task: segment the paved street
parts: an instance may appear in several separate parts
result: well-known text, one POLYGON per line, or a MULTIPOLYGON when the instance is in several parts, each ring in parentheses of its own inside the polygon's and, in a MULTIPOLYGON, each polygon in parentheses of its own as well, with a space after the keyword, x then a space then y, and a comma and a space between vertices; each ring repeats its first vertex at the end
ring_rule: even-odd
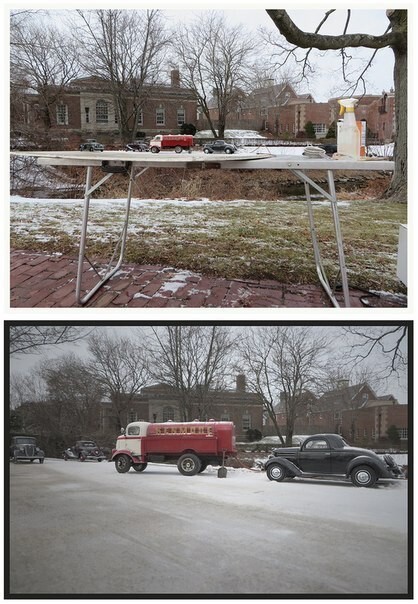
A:
POLYGON ((263 472, 229 469, 226 479, 218 479, 216 467, 187 478, 179 474, 175 466, 150 464, 144 473, 117 474, 113 464, 46 459, 44 464, 11 464, 10 507, 11 558, 10 563, 10 594, 43 595, 64 594, 69 596, 94 594, 129 595, 159 594, 163 597, 172 594, 251 594, 255 597, 266 594, 297 594, 366 595, 407 593, 407 481, 371 489, 359 489, 348 483, 296 480, 280 483, 270 482, 263 472))

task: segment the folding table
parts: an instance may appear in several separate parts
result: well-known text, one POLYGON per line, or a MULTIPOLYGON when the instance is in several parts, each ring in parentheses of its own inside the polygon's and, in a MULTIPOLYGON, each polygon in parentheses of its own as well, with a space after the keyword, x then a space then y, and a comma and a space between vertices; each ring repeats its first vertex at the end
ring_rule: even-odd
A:
POLYGON ((265 153, 254 153, 225 155, 197 152, 176 154, 172 152, 162 152, 158 154, 117 151, 91 152, 70 151, 16 152, 11 155, 36 157, 38 164, 86 167, 86 177, 76 287, 76 301, 81 305, 86 304, 97 291, 105 283, 118 271, 122 263, 126 244, 133 184, 136 178, 150 168, 214 168, 238 170, 254 169, 287 170, 294 174, 304 184, 312 242, 317 273, 321 284, 334 306, 339 307, 334 290, 329 283, 322 260, 315 225, 311 191, 311 187, 316 190, 330 202, 332 213, 339 267, 345 308, 350 306, 349 288, 334 179, 335 170, 364 171, 394 171, 394 162, 386 160, 363 159, 358 161, 327 158, 315 158, 292 155, 273 156, 265 153), (96 269, 86 256, 86 246, 91 194, 116 173, 126 173, 128 177, 128 184, 124 224, 110 260, 104 273, 94 287, 83 295, 82 280, 84 258, 96 269), (307 173, 319 170, 326 172, 328 185, 328 191, 314 181, 307 173), (99 168, 106 174, 93 185, 93 168, 99 168), (119 259, 114 262, 119 249, 119 259))

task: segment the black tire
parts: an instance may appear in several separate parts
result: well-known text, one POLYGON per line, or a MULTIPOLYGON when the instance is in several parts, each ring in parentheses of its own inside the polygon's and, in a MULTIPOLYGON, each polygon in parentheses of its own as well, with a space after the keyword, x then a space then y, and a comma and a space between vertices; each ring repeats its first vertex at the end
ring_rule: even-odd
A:
POLYGON ((378 478, 375 471, 369 466, 358 466, 353 469, 350 475, 351 480, 354 485, 358 487, 373 487, 377 481, 378 478))
POLYGON ((225 148, 225 154, 231 154, 233 153, 232 149, 227 148, 226 150, 225 148))
POLYGON ((125 473, 129 471, 131 467, 132 463, 130 457, 127 455, 122 454, 117 457, 115 461, 115 467, 118 473, 125 473))
POLYGON ((159 153, 160 151, 160 149, 158 147, 154 146, 153 145, 150 149, 151 152, 154 153, 159 153))
POLYGON ((147 465, 147 463, 140 463, 136 464, 132 464, 133 469, 137 472, 142 472, 146 469, 147 465))
POLYGON ((211 153, 212 152, 208 149, 204 149, 204 153, 207 154, 211 153))
POLYGON ((80 453, 79 456, 79 461, 84 462, 86 459, 85 455, 82 453, 80 453))
POLYGON ((174 149, 176 153, 181 153, 182 151, 182 147, 180 146, 176 146, 174 149))
POLYGON ((42 464, 44 463, 44 459, 39 459, 39 463, 42 464))
POLYGON ((201 462, 201 466, 198 473, 202 473, 205 469, 206 470, 208 464, 205 462, 201 462))
POLYGON ((180 457, 177 463, 178 471, 182 474, 186 476, 192 476, 198 474, 200 470, 201 466, 201 462, 199 458, 195 454, 191 453, 186 453, 180 457))
POLYGON ((266 472, 268 479, 274 481, 280 482, 284 480, 286 477, 286 471, 284 467, 280 464, 278 463, 272 463, 267 467, 266 472))

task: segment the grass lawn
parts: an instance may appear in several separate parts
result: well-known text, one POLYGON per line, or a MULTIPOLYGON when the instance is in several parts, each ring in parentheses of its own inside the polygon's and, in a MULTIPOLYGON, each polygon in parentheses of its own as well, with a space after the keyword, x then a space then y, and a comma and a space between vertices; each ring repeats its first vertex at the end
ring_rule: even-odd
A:
MULTIPOLYGON (((317 278, 310 235, 306 204, 301 198, 271 201, 221 201, 133 200, 125 261, 142 264, 161 264, 229 278, 270 278, 289 283, 317 283, 317 278)), ((340 217, 350 285, 379 291, 406 292, 396 276, 397 251, 399 224, 407 221, 407 205, 351 199, 339 204, 340 217)), ((83 205, 78 200, 27 200, 12 197, 10 218, 11 228, 11 248, 77 255, 83 205)), ((124 200, 91 200, 88 258, 110 258, 124 217, 124 200)), ((314 208, 318 236, 325 266, 333 280, 337 259, 330 206, 328 202, 317 202, 314 208)))

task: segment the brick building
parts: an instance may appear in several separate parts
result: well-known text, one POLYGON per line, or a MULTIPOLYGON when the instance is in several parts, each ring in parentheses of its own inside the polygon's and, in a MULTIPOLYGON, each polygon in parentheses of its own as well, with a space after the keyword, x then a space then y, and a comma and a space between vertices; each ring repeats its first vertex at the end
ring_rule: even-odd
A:
MULTIPOLYGON (((259 396, 246 390, 246 381, 244 375, 238 375, 236 379, 236 386, 234 390, 210 391, 203 399, 197 394, 191 399, 193 419, 207 420, 232 421, 235 426, 237 439, 244 439, 248 429, 256 429, 262 432, 263 426, 263 405, 259 396)), ((181 421, 180 408, 180 394, 175 388, 165 383, 142 388, 141 394, 137 395, 127 409, 125 425, 130 422, 142 420, 152 422, 181 421)), ((100 420, 102 433, 107 433, 113 431, 117 433, 119 429, 118 419, 115 414, 111 402, 101 402, 100 409, 100 420)))
MULTIPOLYGON (((336 433, 340 434, 352 444, 365 445, 372 444, 387 438, 387 429, 394 425, 398 431, 402 443, 407 443, 408 435, 408 405, 400 405, 393 395, 378 396, 366 382, 350 386, 348 380, 340 380, 336 388, 325 393, 321 397, 316 397, 311 393, 306 397, 307 403, 302 406, 294 427, 294 434, 336 433)), ((286 417, 279 403, 276 415, 279 427, 286 428, 286 417)))
MULTIPOLYGON (((119 132, 114 104, 109 82, 97 77, 88 77, 75 80, 57 95, 56 101, 49 107, 48 116, 49 128, 51 135, 66 137, 70 140, 96 138, 105 143, 117 142, 119 132)), ((183 123, 196 123, 197 115, 197 102, 193 93, 190 89, 182 87, 178 70, 172 70, 170 84, 144 87, 142 94, 142 106, 139 118, 137 131, 134 137, 144 136, 151 137, 159 133, 178 133, 183 123)), ((35 128, 45 126, 45 112, 42 108, 39 95, 25 95, 20 112, 22 126, 35 128)), ((132 106, 132 100, 127 98, 128 113, 132 106)), ((14 125, 17 129, 16 107, 14 113, 14 125)))
MULTIPOLYGON (((311 93, 298 95, 289 83, 275 84, 270 79, 264 86, 256 89, 237 105, 234 111, 230 113, 228 120, 228 128, 244 128, 267 132, 276 137, 286 139, 291 139, 303 134, 307 122, 312 122, 317 138, 324 138, 327 134, 330 126, 338 119, 340 106, 337 98, 331 98, 326 102, 316 103, 311 93)), ((383 91, 381 95, 371 95, 357 96, 358 104, 355 111, 357 120, 366 120, 369 140, 383 143, 392 141, 396 130, 394 107, 394 93, 392 89, 389 93, 383 91)), ((214 106, 211 110, 211 116, 216 123, 217 111, 214 106)))

